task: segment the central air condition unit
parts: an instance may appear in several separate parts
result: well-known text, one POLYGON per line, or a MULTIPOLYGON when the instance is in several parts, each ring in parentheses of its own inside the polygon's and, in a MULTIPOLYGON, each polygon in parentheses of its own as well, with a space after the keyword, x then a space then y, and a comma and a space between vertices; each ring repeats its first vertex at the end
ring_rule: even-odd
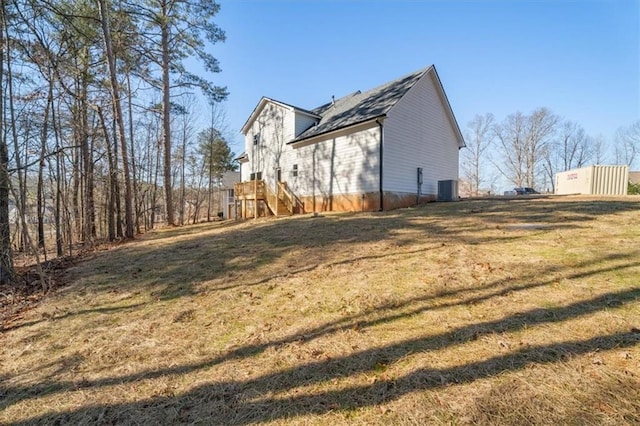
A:
POLYGON ((439 180, 438 183, 438 188, 437 201, 458 201, 458 189, 457 180, 439 180))

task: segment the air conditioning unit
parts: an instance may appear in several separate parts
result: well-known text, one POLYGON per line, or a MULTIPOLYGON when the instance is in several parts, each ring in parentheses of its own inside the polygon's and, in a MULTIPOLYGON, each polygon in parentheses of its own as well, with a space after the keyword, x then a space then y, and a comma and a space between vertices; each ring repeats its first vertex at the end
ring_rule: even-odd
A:
POLYGON ((456 201, 459 199, 458 194, 458 184, 457 180, 439 180, 438 183, 438 188, 437 201, 456 201))

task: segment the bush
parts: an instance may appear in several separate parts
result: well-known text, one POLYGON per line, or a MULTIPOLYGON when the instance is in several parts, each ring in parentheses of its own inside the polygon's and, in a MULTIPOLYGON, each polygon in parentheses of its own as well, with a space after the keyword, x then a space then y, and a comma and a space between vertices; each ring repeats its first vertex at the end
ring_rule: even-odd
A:
POLYGON ((628 185, 628 195, 640 195, 640 183, 635 183, 629 182, 628 185))

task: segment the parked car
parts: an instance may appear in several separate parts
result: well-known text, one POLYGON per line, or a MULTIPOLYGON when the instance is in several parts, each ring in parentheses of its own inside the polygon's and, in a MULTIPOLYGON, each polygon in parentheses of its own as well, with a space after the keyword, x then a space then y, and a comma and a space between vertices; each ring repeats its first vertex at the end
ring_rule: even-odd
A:
POLYGON ((539 194, 539 192, 532 188, 528 187, 516 187, 518 188, 514 188, 514 193, 515 191, 516 195, 526 195, 539 194))

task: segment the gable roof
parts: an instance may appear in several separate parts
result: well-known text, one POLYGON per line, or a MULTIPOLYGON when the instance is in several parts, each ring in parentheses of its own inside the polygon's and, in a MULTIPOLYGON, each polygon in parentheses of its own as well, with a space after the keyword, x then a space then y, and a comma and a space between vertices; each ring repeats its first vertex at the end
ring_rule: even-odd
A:
POLYGON ((316 136, 348 127, 384 116, 414 85, 419 79, 434 66, 431 66, 364 92, 356 92, 316 108, 312 112, 322 117, 319 122, 302 133, 292 142, 298 142, 316 136))
POLYGON ((261 99, 240 131, 245 135, 253 122, 268 103, 272 102, 297 112, 302 113, 317 119, 316 123, 301 133, 293 140, 289 144, 298 142, 353 126, 362 123, 386 116, 390 109, 424 76, 431 73, 434 78, 436 87, 442 98, 445 110, 458 141, 459 148, 465 146, 464 140, 456 119, 434 65, 430 66, 364 92, 358 91, 320 106, 311 111, 265 97, 261 99))
POLYGON ((241 133, 246 135, 251 125, 254 121, 259 115, 268 103, 273 103, 284 107, 291 110, 307 115, 311 116, 317 119, 320 119, 320 116, 311 111, 301 108, 270 98, 263 96, 241 129, 241 133))

